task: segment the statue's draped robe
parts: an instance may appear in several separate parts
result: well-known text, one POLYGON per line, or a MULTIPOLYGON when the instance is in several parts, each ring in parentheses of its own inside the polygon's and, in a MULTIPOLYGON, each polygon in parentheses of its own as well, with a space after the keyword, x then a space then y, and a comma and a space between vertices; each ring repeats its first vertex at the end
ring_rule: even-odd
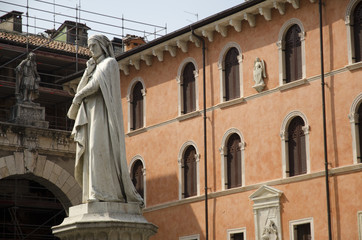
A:
POLYGON ((76 95, 85 96, 79 108, 72 134, 76 143, 76 149, 75 178, 79 182, 83 189, 83 202, 92 201, 106 201, 137 202, 143 206, 143 200, 136 191, 130 178, 126 160, 122 108, 120 90, 120 78, 118 65, 115 59, 109 57, 98 63, 90 79, 84 74, 76 95))

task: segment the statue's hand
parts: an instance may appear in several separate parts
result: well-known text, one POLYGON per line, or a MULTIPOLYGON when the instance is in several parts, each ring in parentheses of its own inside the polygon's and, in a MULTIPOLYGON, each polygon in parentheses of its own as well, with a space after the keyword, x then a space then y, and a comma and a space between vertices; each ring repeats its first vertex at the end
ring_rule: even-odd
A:
POLYGON ((92 73, 96 66, 95 60, 92 58, 88 60, 86 64, 87 66, 87 70, 86 68, 87 74, 88 75, 90 75, 92 73))
POLYGON ((80 105, 82 101, 82 98, 80 96, 76 94, 74 98, 73 99, 73 104, 80 105))

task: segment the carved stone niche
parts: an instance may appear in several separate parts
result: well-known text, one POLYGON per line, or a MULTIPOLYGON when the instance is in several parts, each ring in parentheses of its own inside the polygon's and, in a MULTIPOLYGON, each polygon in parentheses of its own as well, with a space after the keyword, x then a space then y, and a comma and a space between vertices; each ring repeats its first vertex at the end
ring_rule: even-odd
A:
POLYGON ((280 205, 280 196, 284 193, 277 189, 264 185, 251 195, 248 197, 254 202, 253 206, 255 229, 255 240, 282 240, 281 228, 280 205))

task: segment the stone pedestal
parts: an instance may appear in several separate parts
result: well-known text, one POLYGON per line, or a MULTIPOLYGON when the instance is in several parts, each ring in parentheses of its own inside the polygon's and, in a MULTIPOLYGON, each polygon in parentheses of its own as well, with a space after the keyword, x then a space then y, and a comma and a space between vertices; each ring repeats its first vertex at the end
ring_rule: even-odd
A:
POLYGON ((256 91, 260 92, 264 89, 265 85, 265 83, 263 82, 257 85, 254 85, 253 87, 256 91))
POLYGON ((11 115, 10 122, 11 122, 24 125, 29 125, 44 128, 48 128, 49 126, 49 122, 45 121, 45 108, 38 105, 39 104, 33 103, 17 103, 16 105, 12 107, 11 111, 11 115))
POLYGON ((138 204, 109 202, 92 202, 74 206, 69 208, 69 217, 65 218, 62 224, 52 227, 53 234, 63 240, 81 240, 85 239, 90 240, 148 240, 150 236, 156 234, 158 227, 153 224, 148 222, 143 216, 140 208, 138 204))

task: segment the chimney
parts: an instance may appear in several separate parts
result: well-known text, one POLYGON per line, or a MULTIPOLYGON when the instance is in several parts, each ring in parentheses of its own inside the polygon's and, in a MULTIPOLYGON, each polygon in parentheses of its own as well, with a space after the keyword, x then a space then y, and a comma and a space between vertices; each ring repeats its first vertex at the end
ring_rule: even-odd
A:
POLYGON ((22 16, 23 12, 16 11, 12 11, 0 17, 0 29, 3 30, 22 33, 22 16))
POLYGON ((130 50, 138 46, 142 45, 146 43, 143 37, 141 37, 133 35, 127 35, 124 39, 123 37, 124 50, 125 52, 130 50))

